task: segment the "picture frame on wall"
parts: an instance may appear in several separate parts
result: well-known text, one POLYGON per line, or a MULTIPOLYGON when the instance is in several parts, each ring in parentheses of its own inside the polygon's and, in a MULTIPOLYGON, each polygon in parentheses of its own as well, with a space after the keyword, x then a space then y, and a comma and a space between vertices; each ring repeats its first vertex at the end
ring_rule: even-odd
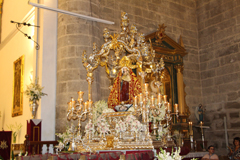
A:
POLYGON ((13 80, 13 100, 12 113, 12 117, 18 116, 23 114, 23 96, 24 92, 23 91, 24 73, 24 55, 14 61, 13 66, 14 79, 13 80))

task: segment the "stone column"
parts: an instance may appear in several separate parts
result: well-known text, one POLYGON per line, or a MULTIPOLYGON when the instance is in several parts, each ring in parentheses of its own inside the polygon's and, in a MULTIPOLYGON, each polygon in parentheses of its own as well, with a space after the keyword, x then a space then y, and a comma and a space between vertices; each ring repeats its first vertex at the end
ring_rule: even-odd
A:
MULTIPOLYGON (((65 14, 58 13, 58 27, 57 66, 57 80, 56 103, 56 133, 65 131, 68 122, 66 118, 67 110, 67 104, 72 96, 76 101, 77 97, 77 92, 81 90, 85 93, 83 97, 84 103, 88 98, 88 83, 86 79, 87 75, 86 71, 82 64, 82 60, 81 57, 84 49, 88 55, 92 53, 92 46, 94 41, 99 47, 99 30, 98 23, 96 22, 86 20, 73 16, 65 14)), ((89 16, 98 17, 99 13, 99 0, 94 1, 84 0, 58 0, 58 8, 64 10, 89 16)), ((97 78, 94 76, 98 75, 96 69, 93 73, 94 80, 92 85, 93 99, 96 98, 99 93, 96 83, 97 83, 97 78)))
POLYGON ((176 71, 177 69, 177 86, 178 94, 178 98, 179 112, 180 116, 185 114, 185 99, 184 94, 183 79, 183 65, 178 65, 176 66, 175 67, 176 71))

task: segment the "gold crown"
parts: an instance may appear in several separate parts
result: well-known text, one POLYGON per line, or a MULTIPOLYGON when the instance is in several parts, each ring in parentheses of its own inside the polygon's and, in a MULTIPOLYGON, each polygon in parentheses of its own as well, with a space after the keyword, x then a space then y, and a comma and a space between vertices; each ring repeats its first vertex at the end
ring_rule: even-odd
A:
POLYGON ((119 64, 121 67, 122 68, 123 67, 127 67, 131 68, 132 64, 131 65, 131 61, 128 57, 124 56, 120 61, 119 64))

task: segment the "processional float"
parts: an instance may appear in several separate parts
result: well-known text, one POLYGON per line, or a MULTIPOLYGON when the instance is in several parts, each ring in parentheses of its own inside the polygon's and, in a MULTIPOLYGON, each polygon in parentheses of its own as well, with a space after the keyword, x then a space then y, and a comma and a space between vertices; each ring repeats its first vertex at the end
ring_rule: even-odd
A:
MULTIPOLYGON (((129 21, 128 14, 122 11, 121 18, 121 32, 110 35, 109 30, 105 27, 103 36, 105 42, 101 47, 99 51, 95 43, 93 45, 93 51, 87 58, 85 50, 82 55, 82 62, 87 71, 88 93, 88 100, 84 103, 83 96, 83 92, 79 91, 77 100, 71 99, 68 104, 67 119, 70 120, 78 120, 78 126, 69 128, 70 137, 64 141, 71 143, 71 150, 82 152, 86 151, 109 150, 147 149, 152 149, 167 146, 175 146, 171 138, 171 126, 173 114, 178 118, 178 104, 172 105, 167 101, 167 96, 160 93, 161 79, 161 72, 164 68, 164 62, 162 57, 160 62, 155 61, 155 52, 151 44, 151 40, 149 44, 145 40, 144 34, 138 33, 136 26, 132 25, 129 30, 129 21), (112 109, 105 110, 97 120, 93 121, 93 108, 95 107, 92 98, 92 92, 93 72, 99 65, 105 67, 108 78, 111 80, 111 88, 116 78, 116 77, 123 67, 127 67, 131 70, 135 70, 141 86, 139 90, 142 90, 138 94, 131 98, 132 107, 127 112, 116 112, 112 109), (155 77, 154 83, 158 89, 158 93, 155 95, 150 95, 148 88, 148 84, 144 81, 148 73, 155 77), (85 135, 82 135, 81 128, 81 124, 83 121, 87 121, 85 128, 85 135), (151 134, 149 125, 150 119, 154 119, 151 126, 152 132, 151 134)), ((117 105, 124 105, 124 102, 120 102, 122 103, 117 105)))

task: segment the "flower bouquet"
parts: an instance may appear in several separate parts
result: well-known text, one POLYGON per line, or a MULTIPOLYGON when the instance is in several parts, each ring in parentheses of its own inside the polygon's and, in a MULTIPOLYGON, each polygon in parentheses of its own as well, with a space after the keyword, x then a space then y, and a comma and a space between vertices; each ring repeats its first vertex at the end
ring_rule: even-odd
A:
POLYGON ((121 119, 118 123, 116 123, 115 129, 117 133, 121 132, 125 132, 126 130, 126 126, 125 121, 124 123, 121 119))
POLYGON ((136 132, 134 133, 139 132, 142 130, 142 125, 138 120, 134 120, 131 125, 131 131, 136 132))
POLYGON ((38 106, 38 105, 37 101, 43 96, 47 95, 47 94, 42 92, 42 89, 45 87, 41 87, 38 83, 39 82, 33 83, 33 82, 29 84, 31 85, 27 85, 27 88, 24 93, 29 97, 30 105, 30 109, 32 113, 32 119, 34 119, 35 118, 38 106))
POLYGON ((94 125, 90 120, 85 127, 85 132, 88 133, 92 132, 93 134, 95 132, 94 125))
POLYGON ((98 117, 100 117, 104 110, 110 109, 108 107, 108 106, 107 102, 103 100, 100 100, 94 103, 93 112, 93 123, 96 124, 96 119, 97 121, 98 117))
POLYGON ((72 127, 69 127, 67 126, 66 132, 60 133, 56 133, 56 135, 58 138, 57 142, 58 141, 59 142, 58 146, 55 147, 58 148, 60 151, 63 150, 67 151, 69 147, 69 142, 72 137, 72 131, 74 131, 72 127))
POLYGON ((29 83, 31 84, 27 85, 27 88, 24 93, 29 97, 29 101, 32 101, 37 100, 37 101, 43 96, 47 95, 47 94, 42 92, 42 89, 45 87, 41 87, 38 83, 39 82, 35 83, 31 82, 33 83, 29 83))
POLYGON ((8 126, 7 124, 7 126, 12 132, 13 139, 13 143, 16 143, 16 138, 19 132, 22 127, 22 124, 21 123, 19 124, 18 125, 16 121, 15 125, 11 124, 8 126))
MULTIPOLYGON (((175 150, 175 151, 174 153, 172 148, 172 152, 170 155, 170 152, 167 152, 161 148, 160 147, 160 151, 157 155, 158 160, 181 160, 185 157, 180 156, 181 149, 179 146, 179 148, 175 150)), ((193 160, 197 160, 197 158, 192 158, 194 159, 190 159, 193 160)))
POLYGON ((98 130, 102 136, 103 133, 104 135, 109 132, 110 132, 109 126, 110 128, 110 126, 107 122, 107 121, 104 117, 100 116, 101 117, 98 117, 96 124, 98 128, 98 130))

